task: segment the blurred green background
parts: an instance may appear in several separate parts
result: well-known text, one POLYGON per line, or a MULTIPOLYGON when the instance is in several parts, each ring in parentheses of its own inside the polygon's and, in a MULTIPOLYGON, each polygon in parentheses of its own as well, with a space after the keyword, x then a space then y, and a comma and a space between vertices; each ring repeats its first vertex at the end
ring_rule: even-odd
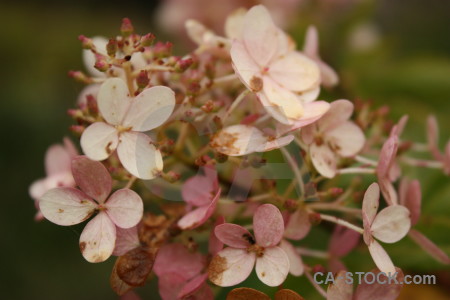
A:
MULTIPOLYGON (((69 70, 82 69, 81 50, 77 36, 81 34, 111 36, 117 35, 122 17, 130 17, 139 33, 154 32, 161 39, 174 41, 179 52, 184 46, 177 42, 177 37, 160 31, 154 13, 159 1, 83 1, 33 1, 1 2, 0 7, 0 50, 1 66, 0 112, 2 189, 3 208, 0 213, 1 244, 0 249, 1 270, 0 275, 0 299, 117 299, 109 287, 109 276, 114 259, 101 264, 89 264, 79 255, 78 240, 82 226, 62 227, 46 222, 36 223, 33 219, 35 212, 34 204, 28 195, 28 188, 31 182, 44 176, 43 158, 48 145, 61 142, 63 136, 69 136, 68 127, 71 122, 65 111, 72 107, 82 86, 66 76, 69 70)), ((378 105, 389 104, 392 108, 392 117, 396 120, 404 113, 411 117, 404 137, 425 142, 425 119, 428 114, 435 113, 440 123, 442 148, 450 135, 450 1, 436 0, 389 0, 371 1, 333 0, 305 1, 301 4, 291 32, 301 46, 307 24, 313 23, 318 27, 321 35, 321 56, 340 73, 342 81, 340 88, 328 94, 326 100, 348 97, 374 101, 378 105)), ((413 178, 420 178, 424 192, 423 216, 417 227, 450 254, 450 178, 435 170, 416 169, 407 174, 413 178)), ((404 299, 445 299, 450 292, 450 280, 449 269, 436 263, 411 242, 407 239, 391 247, 386 247, 394 262, 409 273, 427 273, 438 274, 439 287, 410 287, 403 294, 404 299)), ((347 262, 351 269, 359 271, 372 269, 373 265, 366 250, 358 248, 347 262)), ((320 299, 304 279, 291 278, 286 285, 298 291, 307 299, 320 299)), ((305 244, 324 248, 323 232, 318 228, 305 244)), ((151 284, 139 290, 144 299, 157 299, 154 279, 151 284)))

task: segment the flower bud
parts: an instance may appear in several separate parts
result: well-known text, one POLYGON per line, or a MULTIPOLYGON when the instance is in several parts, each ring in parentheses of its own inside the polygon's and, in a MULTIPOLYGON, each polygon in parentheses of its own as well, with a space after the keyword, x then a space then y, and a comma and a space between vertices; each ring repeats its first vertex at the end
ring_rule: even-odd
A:
POLYGON ((141 70, 137 77, 136 78, 136 82, 139 89, 144 89, 148 85, 150 80, 148 76, 148 72, 145 70, 141 70))
POLYGON ((249 161, 250 165, 254 168, 259 168, 265 165, 267 161, 267 160, 261 157, 251 157, 249 161))
POLYGON ((188 58, 186 59, 182 59, 178 60, 174 67, 175 71, 181 73, 187 70, 193 63, 193 59, 192 58, 188 58))
POLYGON ((179 173, 172 171, 170 171, 166 173, 162 173, 161 176, 162 178, 170 183, 173 183, 177 181, 181 178, 181 175, 179 173))
POLYGON ((81 136, 81 135, 83 132, 85 128, 84 126, 80 125, 74 125, 70 126, 69 130, 75 134, 81 136))
POLYGON ((112 57, 115 57, 115 55, 118 49, 117 41, 114 39, 110 39, 106 46, 106 50, 108 55, 112 57))
POLYGON ((97 102, 94 96, 90 94, 86 96, 87 102, 87 106, 89 111, 93 114, 97 115, 99 112, 97 102))
POLYGON ((147 47, 152 45, 155 39, 155 35, 151 33, 149 33, 141 37, 141 41, 140 42, 142 47, 147 47))
POLYGON ((214 107, 214 102, 211 100, 207 100, 205 104, 201 106, 201 108, 204 112, 209 113, 213 111, 215 106, 214 107))
POLYGON ((68 76, 73 78, 77 81, 88 84, 91 83, 91 79, 82 72, 80 71, 69 71, 68 74, 68 76))
POLYGON ((224 163, 228 160, 228 156, 222 153, 216 152, 215 153, 215 160, 219 163, 224 163))
POLYGON ((88 49, 89 50, 94 49, 95 51, 95 47, 93 43, 92 39, 85 37, 87 36, 81 35, 77 38, 81 41, 82 45, 83 50, 84 49, 88 49))
POLYGON ((157 42, 153 47, 153 53, 155 57, 160 58, 165 58, 170 56, 172 52, 172 50, 173 44, 169 42, 163 43, 161 42, 157 42))
POLYGON ((127 37, 133 33, 134 32, 134 28, 129 18, 123 18, 122 20, 122 24, 120 29, 122 36, 127 37))
POLYGON ((102 72, 106 72, 109 68, 110 67, 104 56, 99 54, 96 54, 96 61, 94 65, 94 67, 98 70, 102 72))
POLYGON ((308 218, 309 216, 309 220, 312 225, 317 225, 321 223, 321 218, 319 213, 313 212, 314 213, 309 213, 308 218))

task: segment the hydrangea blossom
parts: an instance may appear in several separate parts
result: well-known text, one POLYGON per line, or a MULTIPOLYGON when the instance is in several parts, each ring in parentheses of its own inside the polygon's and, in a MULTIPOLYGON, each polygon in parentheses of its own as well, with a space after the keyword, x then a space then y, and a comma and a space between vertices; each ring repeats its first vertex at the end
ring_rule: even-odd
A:
POLYGON ((39 210, 38 201, 43 194, 49 190, 58 187, 73 187, 75 184, 72 174, 71 167, 71 159, 77 155, 78 153, 74 145, 68 138, 63 138, 64 145, 55 144, 48 148, 45 157, 45 163, 46 177, 33 182, 29 189, 30 196, 35 200, 35 204, 38 211, 35 217, 36 220, 42 220, 43 218, 42 214, 39 210))
POLYGON ((367 245, 375 263, 380 270, 385 273, 395 273, 395 268, 389 256, 379 243, 374 238, 386 243, 395 243, 404 237, 408 232, 411 226, 410 212, 406 207, 399 205, 389 206, 378 212, 380 190, 377 183, 372 183, 367 190, 364 196, 362 207, 362 211, 364 227, 364 241, 367 245))
POLYGON ((350 157, 355 155, 361 150, 364 145, 365 139, 364 134, 360 128, 353 122, 348 120, 353 112, 353 104, 347 100, 337 100, 332 103, 329 111, 320 119, 315 123, 304 128, 301 133, 304 141, 310 148, 311 158, 314 166, 321 175, 330 178, 336 176, 338 160, 341 157, 350 157))
POLYGON ((244 228, 238 225, 227 223, 217 226, 215 230, 215 234, 220 241, 229 246, 217 254, 213 259, 209 266, 209 279, 214 283, 220 286, 230 286, 238 284, 248 277, 256 262, 256 273, 259 279, 268 286, 278 286, 284 281, 289 271, 289 259, 285 252, 277 245, 281 240, 284 230, 283 218, 279 210, 274 206, 270 204, 264 204, 257 209, 253 218, 254 237, 244 228))
POLYGON ((106 122, 95 122, 84 131, 80 141, 84 153, 91 159, 100 161, 109 157, 113 151, 117 149, 117 153, 122 164, 133 175, 142 179, 152 179, 162 170, 163 166, 161 154, 154 145, 150 137, 142 133, 157 127, 166 121, 173 111, 175 103, 175 97, 172 89, 162 86, 156 86, 145 90, 136 97, 130 97, 126 83, 118 78, 112 78, 105 81, 100 88, 97 99, 99 110, 106 122))
POLYGON ((242 38, 233 42, 231 50, 231 56, 236 73, 247 88, 256 93, 259 99, 267 111, 278 121, 285 124, 291 124, 305 115, 305 106, 318 96, 320 77, 319 69, 315 63, 304 55, 293 50, 289 39, 273 22, 266 8, 262 6, 255 6, 248 11, 243 20, 242 38))
POLYGON ((78 224, 84 221, 97 212, 99 212, 85 227, 80 237, 80 249, 85 259, 90 262, 102 262, 109 258, 115 248, 116 232, 116 226, 123 228, 129 228, 135 226, 143 216, 143 202, 139 195, 130 189, 121 189, 116 191, 110 196, 112 185, 111 177, 105 167, 99 162, 92 161, 85 156, 78 156, 72 160, 72 170, 75 181, 80 189, 65 187, 57 188, 50 190, 43 195, 39 202, 40 208, 45 218, 58 225, 67 226, 78 224))

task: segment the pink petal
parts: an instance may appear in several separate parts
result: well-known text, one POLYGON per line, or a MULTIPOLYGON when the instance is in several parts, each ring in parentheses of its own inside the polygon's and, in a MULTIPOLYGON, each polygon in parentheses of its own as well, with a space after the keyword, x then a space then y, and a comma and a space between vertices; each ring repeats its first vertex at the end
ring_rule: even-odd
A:
POLYGON ((205 273, 195 277, 189 281, 186 285, 184 285, 180 292, 178 294, 178 298, 180 299, 184 299, 189 296, 200 290, 204 284, 205 284, 208 277, 208 273, 205 273))
POLYGON ((378 180, 382 194, 385 200, 388 205, 397 205, 398 203, 397 194, 393 185, 387 177, 379 177, 378 180))
POLYGON ((60 173, 46 177, 45 179, 41 179, 33 182, 29 189, 30 196, 36 200, 40 199, 44 193, 51 189, 58 187, 75 187, 75 182, 71 171, 68 172, 60 173))
POLYGON ((229 223, 225 223, 217 226, 214 231, 217 238, 223 243, 234 248, 240 248, 244 249, 255 243, 254 239, 248 230, 239 225, 229 223))
POLYGON ((257 257, 255 270, 258 277, 263 283, 269 286, 278 286, 282 284, 286 278, 289 272, 290 266, 289 258, 284 251, 280 247, 274 246, 276 247, 270 247, 265 249, 262 257, 257 257))
POLYGON ((352 300, 353 290, 353 284, 350 284, 346 283, 346 271, 342 270, 335 275, 335 279, 333 283, 328 286, 326 299, 329 300, 352 300))
POLYGON ((350 118, 353 112, 354 108, 353 104, 349 101, 344 99, 333 101, 330 105, 329 111, 322 117, 318 123, 318 125, 321 131, 326 131, 333 128, 346 121, 350 118))
POLYGON ((342 270, 347 270, 346 266, 345 266, 341 260, 335 257, 331 257, 328 262, 328 270, 331 272, 336 273, 342 270))
POLYGON ((166 273, 158 277, 158 286, 159 294, 162 300, 179 300, 178 295, 181 290, 186 283, 186 279, 176 273, 166 273))
POLYGON ((276 53, 278 45, 278 29, 273 22, 269 13, 265 7, 261 5, 258 5, 251 8, 244 17, 243 26, 243 38, 246 48, 253 59, 261 66, 266 66, 276 53))
MULTIPOLYGON (((320 86, 321 85, 318 85, 316 86, 297 94, 298 99, 305 105, 311 103, 317 99, 320 94, 321 89, 320 86)), ((304 112, 305 116, 307 114, 306 111, 304 112)), ((306 107, 303 108, 306 110, 306 107)))
POLYGON ((104 206, 107 207, 106 212, 111 219, 118 227, 125 228, 129 228, 137 225, 142 218, 143 214, 143 202, 141 198, 137 193, 132 190, 128 189, 119 189, 111 195, 111 196, 107 201, 104 206))
POLYGON ((222 249, 212 260, 208 269, 208 273, 210 281, 219 286, 224 287, 232 286, 240 283, 246 279, 250 274, 255 263, 256 257, 255 253, 246 251, 245 249, 229 248, 222 249))
POLYGON ((45 218, 54 223, 59 225, 66 226, 77 224, 82 222, 92 215, 97 206, 87 195, 77 189, 64 187, 49 190, 43 195, 39 201, 39 206, 41 211, 45 218))
POLYGON ((371 225, 377 213, 379 205, 379 199, 380 191, 379 187, 377 183, 372 183, 365 192, 362 204, 362 210, 367 216, 368 222, 369 227, 371 225))
POLYGON ((295 120, 301 118, 304 114, 304 109, 302 104, 294 93, 283 87, 273 80, 267 76, 263 76, 263 82, 262 93, 258 93, 261 102, 267 111, 267 106, 272 107, 278 111, 284 118, 280 120, 276 119, 285 124, 291 124, 295 120))
POLYGON ((296 250, 292 244, 285 240, 282 240, 279 246, 284 251, 288 258, 290 267, 289 268, 289 273, 290 273, 295 276, 300 276, 303 274, 304 270, 304 266, 301 257, 296 250))
POLYGON ((139 246, 140 244, 137 227, 136 226, 125 229, 118 227, 116 227, 116 238, 115 247, 113 253, 113 255, 117 256, 121 256, 125 254, 129 251, 139 246))
POLYGON ((101 212, 87 224, 80 236, 80 249, 84 258, 88 261, 94 263, 102 262, 109 258, 113 252, 116 238, 116 227, 105 212, 101 212))
POLYGON ((169 118, 172 113, 175 106, 175 93, 170 88, 163 86, 155 86, 145 90, 133 99, 132 103, 123 121, 123 127, 132 127, 132 131, 147 131, 160 126, 169 118))
POLYGON ((377 267, 383 272, 387 274, 389 273, 394 274, 396 270, 389 256, 382 246, 375 240, 372 240, 372 241, 368 246, 369 251, 377 267))
POLYGON ((209 238, 208 248, 208 252, 212 255, 218 254, 217 253, 221 250, 222 250, 224 245, 217 237, 215 233, 215 228, 220 225, 225 223, 225 220, 223 216, 219 216, 216 220, 213 230, 211 230, 209 238))
POLYGON ((427 122, 427 136, 428 146, 433 156, 436 160, 440 160, 442 159, 442 155, 439 150, 438 146, 439 136, 439 130, 438 123, 436 117, 432 115, 428 117, 427 122))
POLYGON ((203 256, 197 252, 190 252, 183 244, 167 244, 161 248, 157 255, 153 268, 153 270, 158 277, 160 277, 164 274, 172 273, 177 274, 185 280, 189 280, 200 273, 204 266, 205 261, 203 256))
POLYGON ((253 220, 253 228, 257 244, 263 247, 270 247, 275 245, 279 243, 282 238, 284 231, 284 222, 281 213, 278 208, 271 204, 266 204, 259 206, 254 215, 253 220))
POLYGON ((378 213, 373 222, 371 226, 372 235, 376 238, 386 243, 394 243, 398 241, 404 237, 408 232, 411 226, 410 214, 409 210, 405 207, 400 205, 393 205, 385 208, 378 213))
POLYGON ((326 132, 326 139, 334 145, 337 146, 336 151, 340 156, 345 157, 349 157, 355 155, 362 150, 365 142, 365 137, 363 132, 359 126, 354 123, 350 121, 346 121, 338 126, 326 132))
POLYGON ((299 119, 294 121, 292 125, 278 124, 277 131, 279 135, 283 135, 289 132, 297 130, 303 127, 313 123, 320 119, 325 113, 329 110, 330 104, 324 101, 316 101, 314 102, 308 103, 304 105, 304 112, 303 116, 299 119))
POLYGON ((270 140, 270 138, 267 142, 256 149, 256 152, 265 152, 281 148, 288 145, 294 140, 294 136, 292 135, 288 135, 276 139, 270 140))
POLYGON ((46 175, 54 175, 59 173, 70 172, 71 161, 71 157, 69 153, 66 148, 61 145, 53 145, 46 151, 45 161, 46 175))
POLYGON ((331 87, 336 86, 339 82, 339 77, 335 70, 327 64, 321 60, 320 59, 315 61, 318 65, 320 71, 321 79, 321 84, 326 87, 331 87))
MULTIPOLYGON (((363 280, 361 282, 358 286, 355 292, 355 299, 366 300, 397 300, 403 286, 403 282, 404 276, 402 271, 397 268, 396 270, 398 273, 396 277, 395 277, 399 284, 395 283, 395 281, 380 273, 378 269, 371 270, 370 272, 375 275, 377 279, 374 283, 370 284, 363 280)), ((393 278, 393 276, 390 277, 393 278)))
POLYGON ((443 251, 435 244, 425 236, 417 230, 411 229, 409 233, 410 238, 414 240, 419 246, 435 259, 440 262, 446 264, 450 264, 450 259, 448 255, 443 251))
POLYGON ((205 223, 212 215, 216 208, 217 202, 220 197, 221 189, 218 189, 217 193, 211 201, 209 205, 200 207, 188 213, 177 222, 178 226, 182 229, 193 229, 198 227, 205 223))
POLYGON ((384 177, 388 174, 389 170, 392 165, 398 150, 398 138, 396 135, 392 135, 394 136, 389 137, 383 145, 382 149, 381 150, 377 168, 377 175, 380 179, 384 177))
POLYGON ((314 142, 310 147, 310 152, 312 161, 314 166, 319 173, 323 176, 328 178, 332 178, 336 175, 337 167, 337 159, 335 155, 327 145, 323 144, 319 146, 314 142))
POLYGON ((215 186, 216 178, 212 178, 199 174, 201 175, 196 175, 186 180, 182 188, 182 196, 184 201, 192 205, 197 206, 204 206, 209 204, 216 193, 216 188, 215 186))
POLYGON ((311 228, 311 224, 309 220, 309 216, 308 212, 304 209, 300 208, 288 217, 284 234, 284 237, 294 240, 299 240, 304 238, 309 232, 311 228))
POLYGON ((306 56, 298 52, 294 51, 274 61, 269 68, 269 76, 279 84, 285 88, 292 91, 299 92, 304 91, 309 89, 320 81, 320 72, 316 63, 306 56))
POLYGON ((97 122, 92 124, 84 130, 80 141, 81 147, 83 151, 90 159, 99 161, 108 158, 110 155, 117 147, 119 140, 117 131, 114 127, 102 122, 97 122))
POLYGON ((418 180, 413 180, 410 184, 409 182, 406 192, 404 203, 403 205, 410 211, 411 225, 412 226, 414 226, 418 221, 420 217, 421 211, 421 199, 422 197, 420 183, 418 180))
POLYGON ((309 25, 306 32, 305 42, 304 46, 303 51, 306 55, 313 58, 317 58, 318 56, 319 48, 318 50, 319 45, 319 41, 318 32, 316 27, 312 25, 309 25))
POLYGON ((318 131, 317 122, 316 123, 305 127, 300 131, 300 134, 302 141, 308 145, 312 144, 314 142, 315 134, 319 132, 318 131))
POLYGON ((85 156, 76 156, 72 161, 72 171, 75 181, 82 191, 86 193, 90 197, 94 199, 99 203, 103 203, 111 191, 112 185, 112 181, 111 177, 109 173, 103 164, 97 161, 91 160, 85 156))
POLYGON ((261 77, 260 72, 260 68, 250 55, 246 48, 244 44, 240 41, 234 40, 230 52, 233 64, 233 67, 236 73, 247 88, 253 91, 256 91, 254 84, 252 84, 252 79, 256 77, 261 77))
POLYGON ((360 234, 354 231, 343 226, 337 225, 334 230, 330 240, 328 248, 331 255, 338 257, 344 257, 350 252, 358 245, 360 238, 360 234))
POLYGON ((74 144, 69 138, 65 137, 63 139, 63 143, 66 150, 70 157, 73 158, 73 157, 78 155, 78 151, 74 144))
POLYGON ((120 142, 117 151, 120 160, 125 169, 133 175, 141 179, 153 179, 163 170, 163 163, 160 151, 156 149, 150 137, 142 133, 132 132, 125 132, 120 135, 120 142))
POLYGON ((129 92, 126 84, 123 79, 117 78, 109 78, 102 84, 98 93, 97 97, 97 101, 99 110, 103 117, 109 124, 114 125, 121 125, 124 118, 131 104, 131 100, 129 97, 129 92))

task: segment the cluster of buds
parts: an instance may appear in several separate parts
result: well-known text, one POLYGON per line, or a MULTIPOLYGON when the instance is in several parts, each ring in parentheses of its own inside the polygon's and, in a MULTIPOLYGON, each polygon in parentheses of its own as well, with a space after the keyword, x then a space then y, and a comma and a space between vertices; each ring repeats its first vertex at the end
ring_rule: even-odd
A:
MULTIPOLYGON (((198 48, 184 56, 172 56, 172 43, 155 42, 154 34, 137 35, 129 19, 124 19, 118 37, 110 38, 80 36, 87 73, 72 71, 69 75, 87 85, 81 92, 74 109, 68 111, 75 123, 71 129, 79 139, 82 155, 67 137, 63 145, 54 145, 48 150, 45 161, 47 177, 32 184, 30 193, 36 204, 38 220, 46 219, 61 226, 77 225, 94 215, 81 234, 79 244, 82 255, 88 262, 97 263, 118 256, 111 275, 111 286, 118 295, 134 294, 133 288, 147 284, 152 272, 157 276, 161 299, 213 299, 221 287, 233 286, 244 282, 254 268, 261 282, 272 287, 280 287, 288 276, 305 276, 320 293, 329 299, 351 299, 353 291, 339 282, 326 290, 312 280, 311 274, 317 270, 339 272, 347 269, 341 260, 359 245, 366 245, 378 272, 402 274, 379 242, 394 243, 407 236, 444 265, 450 262, 448 256, 426 237, 411 227, 420 221, 421 191, 419 181, 407 179, 402 173, 402 165, 442 169, 448 175, 450 168, 450 145, 443 154, 438 148, 438 131, 435 117, 428 120, 428 143, 424 145, 400 139, 408 117, 403 117, 397 124, 388 126, 386 108, 376 110, 367 102, 340 99, 332 102, 317 100, 323 87, 329 88, 339 83, 337 73, 320 58, 318 51, 318 32, 313 26, 308 29, 303 50, 297 50, 294 41, 273 22, 269 10, 258 4, 247 11, 241 9, 229 16, 225 25, 226 36, 221 36, 195 20, 186 21, 186 30, 198 48), (328 249, 312 249, 302 246, 302 240, 325 221, 334 224, 328 249), (417 159, 409 156, 416 151, 431 152, 431 160, 417 159), (346 185, 337 185, 336 177, 354 176, 346 185), (322 265, 310 265, 308 255, 324 260, 322 265), (387 206, 378 211, 381 193, 387 206), (363 176, 375 182, 367 187, 363 185, 363 176), (346 296, 338 292, 346 288, 346 296)), ((237 288, 228 294, 227 299, 270 299, 266 294, 250 288, 237 288)), ((400 287, 387 285, 366 299, 393 299, 400 292, 400 287)), ((303 299, 297 292, 280 288, 274 299, 303 299)), ((359 286, 355 294, 369 294, 373 287, 359 286)))

